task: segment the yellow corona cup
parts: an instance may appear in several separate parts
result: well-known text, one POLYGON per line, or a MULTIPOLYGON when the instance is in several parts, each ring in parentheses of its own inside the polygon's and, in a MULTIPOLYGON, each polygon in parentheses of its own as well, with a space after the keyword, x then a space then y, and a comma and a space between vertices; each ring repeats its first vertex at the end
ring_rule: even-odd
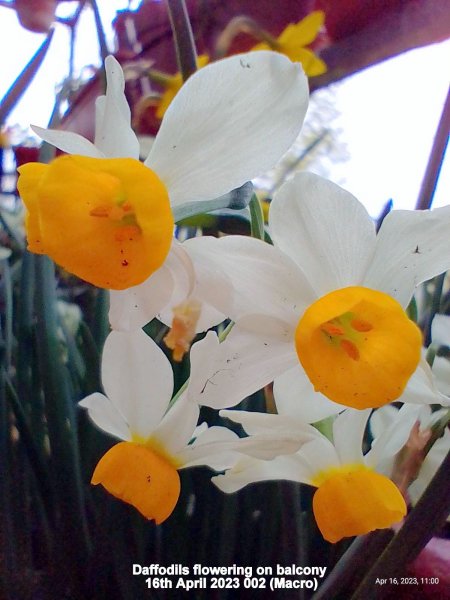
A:
POLYGON ((333 468, 327 473, 322 473, 318 480, 318 488, 313 497, 313 509, 317 524, 324 538, 330 542, 334 543, 345 537, 361 535, 377 529, 383 529, 401 521, 407 511, 406 503, 398 488, 390 479, 362 465, 333 468))
POLYGON ((147 446, 131 442, 120 442, 112 447, 100 460, 96 467, 91 481, 93 485, 101 484, 110 493, 119 499, 133 506, 148 519, 155 520, 156 524, 160 524, 170 516, 174 509, 178 500, 180 492, 180 479, 177 469, 171 464, 169 460, 147 446))
POLYGON ((320 392, 335 402, 358 409, 381 406, 397 399, 402 393, 409 379, 416 369, 420 359, 421 333, 417 326, 410 320, 398 302, 383 292, 355 286, 330 292, 309 306, 298 323, 295 336, 295 344, 299 359, 316 391, 320 392))
POLYGON ((19 168, 18 188, 27 210, 26 225, 29 251, 46 254, 66 270, 99 287, 111 289, 125 289, 141 283, 162 265, 169 251, 174 225, 168 194, 164 185, 155 173, 135 159, 125 158, 102 159, 71 155, 57 158, 49 164, 29 163, 19 168))

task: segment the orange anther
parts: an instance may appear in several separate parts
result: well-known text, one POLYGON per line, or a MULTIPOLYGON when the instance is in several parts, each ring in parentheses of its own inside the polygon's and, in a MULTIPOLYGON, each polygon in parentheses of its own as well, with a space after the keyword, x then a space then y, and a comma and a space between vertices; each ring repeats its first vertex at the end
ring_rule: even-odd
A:
POLYGON ((141 229, 136 225, 127 225, 119 228, 115 233, 115 239, 122 242, 125 241, 132 241, 138 237, 141 233, 141 229))
POLYGON ((340 343, 340 346, 352 360, 359 360, 360 356, 359 350, 358 349, 356 345, 352 342, 346 339, 342 339, 340 343))
POLYGON ((354 318, 351 322, 351 327, 355 330, 359 332, 367 332, 373 329, 373 325, 370 323, 361 319, 354 318))
POLYGON ((111 206, 107 205, 102 205, 93 209, 89 212, 90 216, 101 217, 109 217, 111 209, 111 206))
POLYGON ((320 329, 325 333, 331 336, 340 336, 344 335, 345 331, 344 331, 343 327, 337 325, 331 322, 326 322, 321 325, 320 329))

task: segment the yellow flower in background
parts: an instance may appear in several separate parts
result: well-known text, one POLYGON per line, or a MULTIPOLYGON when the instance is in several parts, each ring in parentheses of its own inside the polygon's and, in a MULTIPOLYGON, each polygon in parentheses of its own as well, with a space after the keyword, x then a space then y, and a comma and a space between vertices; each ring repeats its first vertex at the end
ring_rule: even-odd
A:
MULTIPOLYGON (((183 82, 182 76, 179 72, 174 75, 167 77, 167 80, 163 84, 166 88, 160 99, 158 101, 158 106, 156 112, 156 118, 162 119, 167 109, 175 96, 182 86, 183 82)), ((197 57, 197 69, 200 69, 208 64, 209 60, 209 55, 201 55, 197 57)))
POLYGON ((323 11, 314 11, 296 24, 292 23, 287 26, 272 44, 268 42, 262 42, 253 47, 250 51, 267 50, 275 50, 285 55, 293 61, 301 63, 307 76, 316 76, 324 73, 328 70, 325 62, 318 57, 310 50, 305 47, 313 42, 317 36, 324 23, 325 15, 323 11))

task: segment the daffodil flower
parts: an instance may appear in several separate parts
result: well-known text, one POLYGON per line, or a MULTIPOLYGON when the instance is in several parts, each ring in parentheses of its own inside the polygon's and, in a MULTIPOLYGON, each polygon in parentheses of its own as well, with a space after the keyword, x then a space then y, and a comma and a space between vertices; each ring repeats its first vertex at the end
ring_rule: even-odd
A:
POLYGON ((324 23, 325 15, 323 11, 314 11, 297 23, 290 23, 273 42, 262 42, 253 47, 251 51, 266 50, 275 50, 287 56, 290 60, 300 62, 307 76, 316 76, 325 73, 327 69, 325 62, 317 56, 312 51, 305 47, 313 42, 316 38, 324 23))
POLYGON ((275 247, 254 239, 238 236, 189 240, 184 245, 196 264, 196 273, 207 272, 201 292, 209 302, 237 323, 211 359, 211 383, 204 391, 203 403, 216 406, 215 390, 227 384, 229 407, 276 378, 275 385, 301 403, 301 391, 305 389, 305 374, 313 389, 335 403, 356 408, 378 407, 400 398, 409 385, 409 397, 419 396, 418 391, 429 389, 429 369, 421 357, 421 333, 404 312, 417 285, 450 267, 450 206, 430 211, 393 211, 386 218, 378 234, 365 208, 350 194, 333 183, 309 173, 299 173, 274 196, 269 215, 270 231, 275 247), (212 271, 216 279, 213 286, 207 286, 212 271))
POLYGON ((113 300, 113 326, 128 328, 145 313, 147 322, 154 316, 172 294, 175 279, 170 268, 175 264, 175 270, 190 259, 171 247, 173 228, 172 208, 216 198, 243 184, 272 166, 289 147, 299 132, 306 109, 308 94, 306 78, 299 67, 277 53, 265 52, 231 57, 205 67, 192 76, 181 89, 167 111, 145 164, 139 162, 139 143, 130 126, 130 110, 125 98, 123 72, 113 57, 106 59, 107 93, 97 100, 95 144, 75 133, 33 128, 43 139, 72 155, 57 158, 48 165, 33 163, 21 166, 18 186, 28 212, 27 223, 29 249, 34 252, 48 254, 59 264, 80 277, 98 286, 115 290, 124 290, 145 282, 142 295, 134 289, 130 294, 113 300), (159 289, 154 300, 147 297, 155 287, 159 289), (155 286, 147 280, 157 273, 155 286), (118 304, 127 304, 123 312, 118 304), (127 323, 120 322, 121 314, 126 319, 127 323))
POLYGON ((146 517, 160 523, 170 516, 177 502, 180 491, 179 469, 205 464, 217 471, 222 471, 233 465, 242 453, 266 459, 288 452, 295 452, 300 445, 298 437, 291 432, 267 432, 255 439, 249 438, 240 439, 225 427, 197 426, 199 414, 198 389, 206 385, 208 373, 205 367, 205 347, 194 345, 191 355, 191 383, 172 406, 173 375, 170 363, 160 348, 141 329, 133 332, 112 331, 106 340, 102 357, 102 382, 106 395, 95 392, 80 402, 80 406, 87 409, 90 417, 99 428, 122 441, 113 446, 99 461, 92 476, 92 483, 102 485, 114 496, 132 505, 146 517))
MULTIPOLYGON (((333 423, 333 443, 314 427, 297 422, 297 433, 304 442, 299 451, 291 455, 280 456, 266 461, 245 456, 223 475, 214 476, 212 480, 223 492, 232 493, 253 482, 283 479, 310 485, 317 488, 313 498, 313 510, 317 524, 324 538, 333 543, 345 537, 364 534, 377 529, 386 528, 402 520, 406 513, 406 504, 399 490, 391 480, 376 471, 377 465, 388 457, 396 454, 404 444, 417 417, 419 407, 405 406, 398 413, 397 418, 374 440, 368 453, 363 456, 362 441, 370 410, 357 411, 348 409, 341 413, 333 423)), ((283 425, 278 420, 287 420, 286 415, 264 415, 242 411, 221 411, 221 415, 241 424, 249 434, 264 428, 283 430, 283 425)), ((288 427, 293 429, 297 420, 292 416, 288 427)))

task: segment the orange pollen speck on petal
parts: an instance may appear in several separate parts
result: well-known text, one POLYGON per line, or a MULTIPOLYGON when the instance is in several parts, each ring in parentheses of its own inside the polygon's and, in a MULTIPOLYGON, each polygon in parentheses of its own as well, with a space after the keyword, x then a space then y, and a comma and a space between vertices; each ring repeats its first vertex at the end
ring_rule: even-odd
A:
POLYGON ((169 332, 164 339, 165 345, 173 351, 173 360, 177 362, 181 361, 185 353, 189 351, 190 346, 196 334, 196 327, 201 311, 201 304, 198 300, 191 298, 177 306, 173 310, 173 317, 172 326, 169 332))
POLYGON ((92 477, 91 483, 95 485, 100 484, 111 494, 117 498, 133 506, 148 519, 155 520, 156 524, 160 524, 170 516, 174 509, 178 500, 180 492, 180 480, 178 472, 174 465, 164 456, 156 450, 147 445, 131 442, 120 442, 112 447, 100 460, 96 467, 92 477))

